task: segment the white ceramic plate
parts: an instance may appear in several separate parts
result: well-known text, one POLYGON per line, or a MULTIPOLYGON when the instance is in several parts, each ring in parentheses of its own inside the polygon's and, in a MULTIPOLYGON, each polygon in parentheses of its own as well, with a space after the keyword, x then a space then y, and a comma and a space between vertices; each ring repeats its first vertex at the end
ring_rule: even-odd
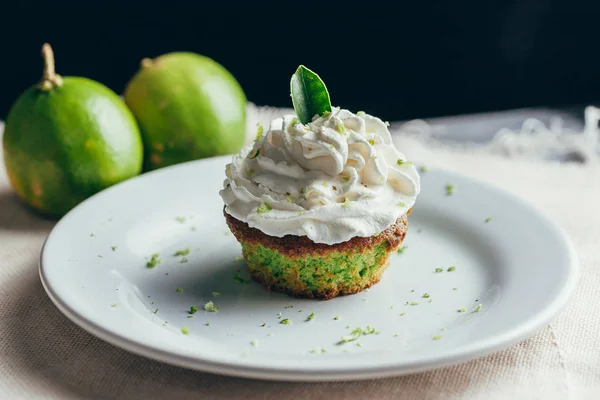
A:
POLYGON ((469 360, 507 347, 541 330, 566 302, 576 283, 577 258, 563 233, 536 209, 504 191, 461 176, 442 171, 432 171, 422 175, 423 190, 409 220, 410 227, 403 254, 394 254, 382 281, 366 292, 327 301, 301 300, 266 291, 256 283, 237 283, 233 276, 238 269, 242 278, 248 278, 240 247, 225 225, 219 193, 229 156, 183 164, 149 173, 115 186, 87 200, 64 217, 51 232, 41 253, 40 272, 45 289, 58 308, 80 327, 115 345, 142 355, 176 365, 218 373, 254 378, 312 381, 358 379, 405 374, 469 360), (345 344, 336 344, 353 329, 369 325, 380 332, 345 344), (146 259, 157 252, 163 262, 152 269, 146 268, 146 259), (178 249, 190 248, 187 264, 173 255, 178 249), (221 309, 217 312, 204 311, 204 304, 211 300, 221 309), (455 186, 455 194, 447 197, 444 187, 449 183, 455 186), (188 319, 188 309, 195 304, 201 309, 188 319), (280 324, 280 315, 293 321, 290 325, 280 324), (182 334, 182 325, 188 326, 189 335, 182 334), (311 321, 305 321, 312 311, 316 317, 311 321))

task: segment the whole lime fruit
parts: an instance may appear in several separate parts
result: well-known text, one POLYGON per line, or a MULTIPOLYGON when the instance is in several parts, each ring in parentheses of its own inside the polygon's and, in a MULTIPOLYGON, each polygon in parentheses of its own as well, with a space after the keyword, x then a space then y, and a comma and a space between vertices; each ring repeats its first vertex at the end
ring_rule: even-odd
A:
POLYGON ((184 52, 176 52, 160 56, 152 60, 144 58, 141 68, 128 84, 124 95, 126 103, 136 117, 140 127, 144 144, 144 169, 149 170, 201 158, 238 152, 244 144, 246 127, 246 100, 244 92, 234 77, 222 66, 211 59, 194 53, 184 52))
POLYGON ((120 98, 105 86, 92 80, 80 77, 62 77, 55 73, 53 51, 46 43, 42 49, 45 65, 44 77, 41 82, 25 91, 14 103, 7 118, 3 141, 4 159, 10 183, 23 201, 35 210, 47 216, 60 217, 76 205, 96 192, 141 173, 143 158, 143 146, 140 133, 134 117, 120 98))

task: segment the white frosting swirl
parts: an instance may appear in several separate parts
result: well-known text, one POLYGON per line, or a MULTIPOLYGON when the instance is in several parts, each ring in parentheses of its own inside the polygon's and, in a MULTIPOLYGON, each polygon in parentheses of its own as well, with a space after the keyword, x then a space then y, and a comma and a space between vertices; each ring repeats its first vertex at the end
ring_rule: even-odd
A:
POLYGON ((226 205, 225 212, 270 236, 281 237, 288 235, 306 236, 316 243, 334 244, 343 242, 355 237, 365 237, 378 234, 389 227, 413 205, 420 190, 420 180, 416 168, 394 147, 387 125, 380 119, 361 112, 354 114, 347 110, 336 108, 329 114, 321 117, 315 116, 311 122, 303 126, 293 114, 273 120, 268 131, 257 138, 254 145, 241 151, 226 168, 227 178, 220 193, 226 205))

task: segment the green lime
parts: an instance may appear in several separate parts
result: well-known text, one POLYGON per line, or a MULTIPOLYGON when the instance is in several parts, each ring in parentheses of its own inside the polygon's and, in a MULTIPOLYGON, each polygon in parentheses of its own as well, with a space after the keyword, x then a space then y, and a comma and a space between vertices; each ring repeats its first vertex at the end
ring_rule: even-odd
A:
POLYGON ((54 59, 51 47, 46 43, 42 49, 45 65, 44 77, 40 83, 26 90, 14 103, 8 115, 3 141, 4 160, 11 185, 26 204, 44 215, 55 217, 61 216, 86 198, 107 187, 141 173, 143 153, 141 136, 134 117, 120 98, 104 85, 89 79, 78 77, 62 77, 54 72, 54 59))
POLYGON ((164 55, 152 60, 144 59, 140 70, 128 84, 125 93, 125 101, 135 116, 139 124, 144 142, 144 169, 150 170, 195 159, 238 152, 244 146, 246 126, 246 100, 244 92, 234 77, 221 65, 209 58, 192 53, 178 52, 164 55))

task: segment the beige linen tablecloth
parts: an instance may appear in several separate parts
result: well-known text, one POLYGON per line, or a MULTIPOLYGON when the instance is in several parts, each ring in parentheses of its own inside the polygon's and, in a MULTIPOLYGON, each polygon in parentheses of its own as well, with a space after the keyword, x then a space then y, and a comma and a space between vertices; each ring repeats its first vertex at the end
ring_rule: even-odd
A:
POLYGON ((439 149, 431 150, 414 140, 401 138, 397 141, 409 158, 429 166, 449 169, 490 182, 529 200, 554 219, 571 236, 580 259, 581 279, 571 304, 553 323, 537 335, 505 351, 465 364, 410 376, 378 380, 338 383, 284 383, 248 380, 213 375, 170 366, 134 355, 105 343, 74 325, 56 309, 46 295, 39 280, 37 267, 40 248, 53 223, 36 217, 22 206, 8 185, 4 170, 0 172, 0 399, 37 398, 60 399, 90 398, 149 399, 237 398, 242 399, 532 399, 600 399, 600 166, 558 165, 504 159, 487 155, 439 149))

